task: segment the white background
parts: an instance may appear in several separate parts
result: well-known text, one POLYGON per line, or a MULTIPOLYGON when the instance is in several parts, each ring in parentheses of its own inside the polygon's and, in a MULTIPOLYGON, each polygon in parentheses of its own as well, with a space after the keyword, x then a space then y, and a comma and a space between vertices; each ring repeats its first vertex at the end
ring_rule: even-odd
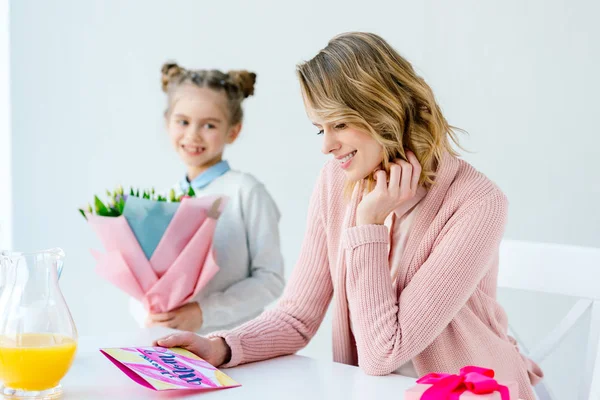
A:
POLYGON ((12 247, 12 211, 11 158, 11 133, 10 85, 9 72, 10 65, 9 54, 9 7, 8 0, 0 0, 0 249, 12 247))
MULTIPOLYGON (((496 182, 510 198, 510 216, 506 237, 600 247, 600 191, 598 158, 600 141, 596 110, 600 91, 599 3, 592 1, 541 0, 477 1, 306 1, 293 3, 277 1, 79 1, 55 0, 51 2, 23 0, 11 2, 12 148, 6 133, 10 124, 6 105, 6 65, 0 65, 0 164, 0 223, 11 219, 6 207, 14 202, 12 240, 16 249, 25 250, 61 246, 68 255, 62 286, 82 335, 129 328, 134 324, 127 314, 123 295, 95 275, 88 249, 100 245, 76 209, 115 184, 168 187, 184 173, 165 136, 162 118, 165 101, 159 82, 161 64, 171 58, 188 67, 234 69, 245 68, 258 73, 256 96, 245 103, 246 121, 240 140, 225 154, 234 168, 253 173, 264 182, 282 210, 281 233, 288 276, 297 257, 303 233, 308 199, 315 179, 326 158, 320 152, 320 139, 305 116, 294 72, 294 64, 312 57, 337 33, 354 30, 373 31, 383 36, 411 61, 431 85, 450 123, 469 132, 461 141, 471 152, 464 157, 496 182), (12 194, 6 176, 8 155, 12 155, 12 194)), ((0 11, 0 56, 6 57, 5 18, 0 11)), ((331 340, 324 334, 319 338, 325 347, 331 340)))

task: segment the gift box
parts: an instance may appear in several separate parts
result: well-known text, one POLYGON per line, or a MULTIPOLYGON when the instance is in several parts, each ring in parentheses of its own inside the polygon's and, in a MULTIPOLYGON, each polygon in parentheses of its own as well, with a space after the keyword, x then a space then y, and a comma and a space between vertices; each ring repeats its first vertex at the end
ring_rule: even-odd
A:
POLYGON ((513 381, 499 382, 494 379, 494 370, 473 366, 468 366, 461 369, 460 374, 456 375, 437 373, 432 373, 424 376, 417 380, 418 384, 405 391, 404 400, 518 400, 519 396, 517 382, 513 381))

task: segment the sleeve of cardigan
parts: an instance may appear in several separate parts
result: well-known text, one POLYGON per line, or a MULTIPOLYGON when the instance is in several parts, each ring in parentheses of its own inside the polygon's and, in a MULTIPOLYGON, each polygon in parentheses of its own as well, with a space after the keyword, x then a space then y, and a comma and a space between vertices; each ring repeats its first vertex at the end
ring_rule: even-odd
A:
POLYGON ((346 230, 344 240, 348 263, 347 268, 347 290, 350 310, 353 320, 360 367, 367 373, 373 375, 384 375, 392 372, 424 350, 445 328, 466 303, 487 271, 498 248, 506 224, 507 202, 503 195, 495 193, 472 205, 438 237, 430 255, 398 297, 393 290, 389 269, 388 252, 388 233, 386 227, 372 225, 353 227, 346 230))
POLYGON ((213 333, 208 337, 223 337, 231 349, 231 361, 222 367, 228 367, 294 353, 307 345, 318 329, 323 319, 332 297, 333 290, 329 268, 326 234, 322 216, 323 209, 321 176, 311 198, 308 214, 307 227, 299 259, 281 298, 274 309, 266 311, 258 317, 230 331, 213 333))

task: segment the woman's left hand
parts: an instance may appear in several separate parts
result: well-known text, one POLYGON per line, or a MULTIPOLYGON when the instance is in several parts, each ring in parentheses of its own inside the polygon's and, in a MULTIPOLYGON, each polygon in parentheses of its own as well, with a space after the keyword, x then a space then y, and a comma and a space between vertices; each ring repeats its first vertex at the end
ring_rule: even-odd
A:
POLYGON ((400 206, 413 198, 416 194, 419 183, 421 171, 421 166, 413 152, 407 151, 406 153, 408 161, 400 160, 396 160, 391 164, 388 183, 388 174, 383 170, 376 171, 374 175, 376 181, 375 188, 363 197, 357 208, 356 222, 356 226, 374 224, 383 225, 388 215, 400 206))
POLYGON ((186 331, 196 332, 203 326, 203 312, 198 302, 191 302, 169 312, 156 314, 149 314, 146 321, 146 326, 161 326, 186 331))

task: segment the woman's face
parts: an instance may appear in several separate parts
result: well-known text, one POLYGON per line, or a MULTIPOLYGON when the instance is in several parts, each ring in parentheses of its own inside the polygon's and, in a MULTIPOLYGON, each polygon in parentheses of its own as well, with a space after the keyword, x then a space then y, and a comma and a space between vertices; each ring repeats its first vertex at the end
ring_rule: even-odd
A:
POLYGON ((320 120, 307 105, 306 110, 308 115, 313 124, 317 127, 319 135, 323 135, 323 140, 322 151, 325 155, 330 154, 339 162, 341 167, 344 171, 348 180, 352 182, 361 180, 370 175, 381 163, 383 159, 383 146, 374 139, 369 133, 352 126, 342 121, 328 122, 320 120))

